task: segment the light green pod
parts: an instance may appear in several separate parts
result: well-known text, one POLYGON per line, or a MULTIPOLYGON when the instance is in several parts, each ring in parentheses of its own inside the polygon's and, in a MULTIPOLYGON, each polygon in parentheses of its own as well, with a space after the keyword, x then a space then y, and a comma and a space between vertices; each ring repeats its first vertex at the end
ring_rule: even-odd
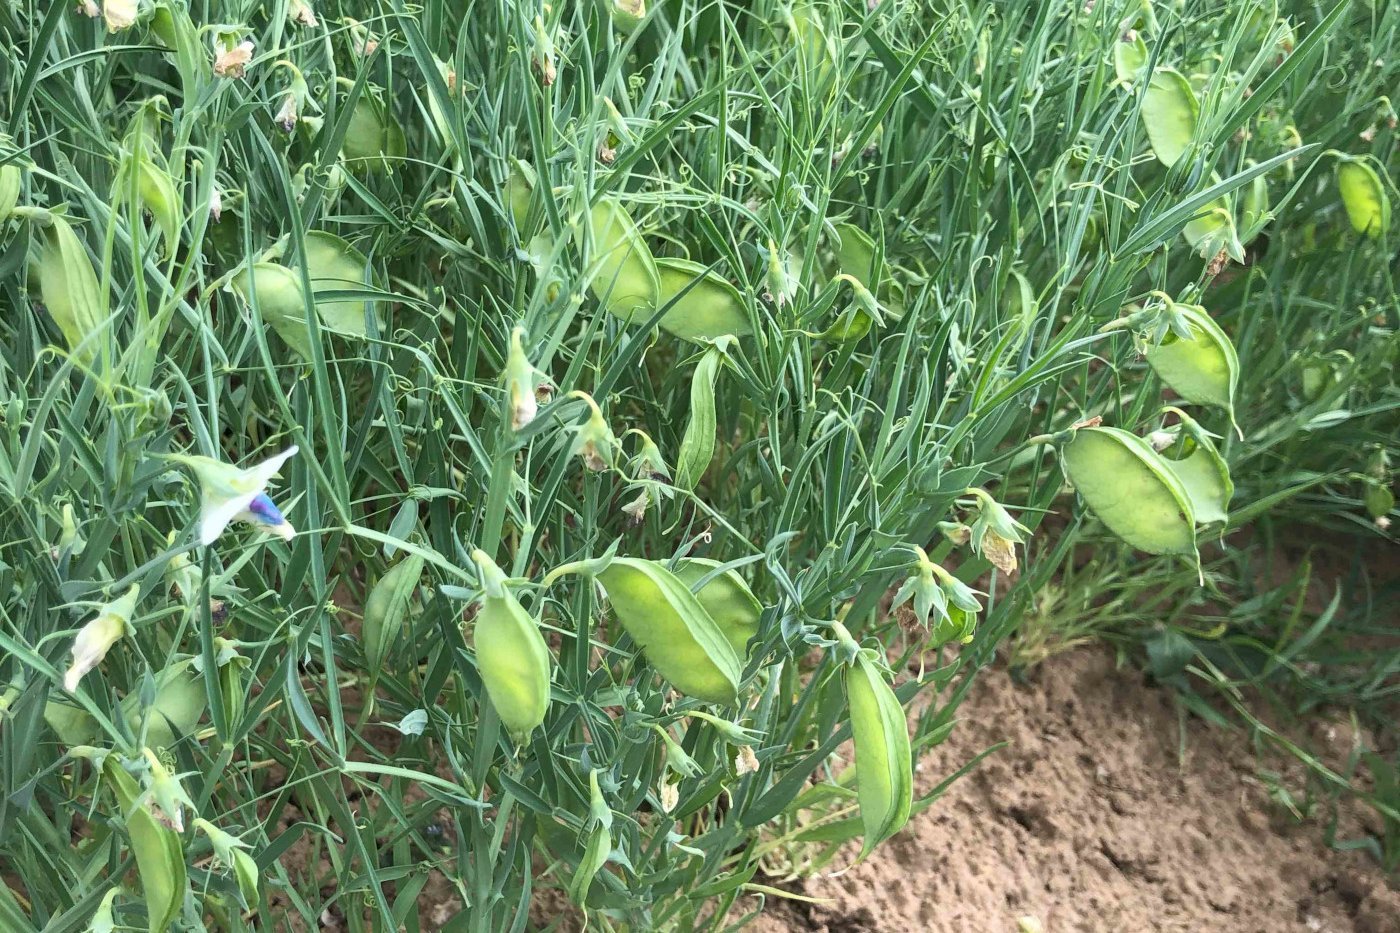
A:
POLYGON ((1389 198, 1380 175, 1367 160, 1341 155, 1337 170, 1338 184, 1343 203, 1351 225, 1356 232, 1378 239, 1389 229, 1391 208, 1389 198))
POLYGON ((70 348, 81 361, 90 361, 107 335, 103 332, 96 340, 88 339, 103 329, 108 313, 108 304, 102 291, 93 265, 82 242, 64 217, 50 214, 50 223, 41 229, 37 266, 41 298, 49 314, 58 326, 70 348))
POLYGON ((475 622, 474 639, 479 672, 496 711, 512 735, 522 739, 543 723, 549 705, 552 659, 537 623, 524 609, 505 583, 505 575, 486 553, 478 549, 471 555, 481 574, 484 594, 475 622))
POLYGON ((514 160, 511 171, 505 183, 504 191, 506 204, 514 221, 517 231, 524 235, 531 208, 534 188, 536 184, 536 175, 532 166, 520 160, 514 160))
POLYGON ((675 485, 682 489, 693 491, 712 460, 716 446, 717 424, 715 405, 715 389, 724 353, 718 346, 711 346, 702 356, 692 376, 690 396, 690 417, 677 454, 675 476, 675 485))
POLYGON ((1139 437, 1113 427, 1081 428, 1062 450, 1062 468, 1088 506, 1112 533, 1134 547, 1152 554, 1195 554, 1195 519, 1187 492, 1160 455, 1139 437))
MULTIPOLYGON (((1240 221, 1238 226, 1242 236, 1243 243, 1247 245, 1252 242, 1267 223, 1270 207, 1269 194, 1266 178, 1261 175, 1252 180, 1244 191, 1240 203, 1240 221)), ((1252 159, 1246 166, 1254 165, 1252 159)))
POLYGON ((175 922, 181 911, 187 889, 187 870, 180 836, 175 831, 160 824, 152 815, 143 801, 144 796, 136 782, 122 767, 116 754, 106 756, 102 770, 107 782, 112 788, 125 826, 145 901, 150 933, 166 933, 175 928, 175 922))
POLYGON ((741 294, 730 283, 701 264, 681 259, 656 259, 655 263, 659 277, 660 305, 675 302, 661 319, 659 326, 680 338, 693 341, 713 340, 725 335, 748 336, 752 330, 741 294))
POLYGON ((122 699, 120 707, 129 728, 139 736, 143 719, 147 722, 146 744, 153 748, 170 747, 181 737, 192 732, 204 713, 207 703, 207 695, 201 677, 189 671, 191 661, 185 660, 171 665, 155 674, 156 691, 153 703, 148 708, 141 705, 139 693, 134 691, 122 699))
MULTIPOLYGON (((305 254, 313 288, 316 293, 343 290, 361 290, 365 288, 367 262, 364 255, 342 238, 323 231, 314 231, 307 234, 304 241, 305 254)), ((344 335, 363 337, 368 335, 363 300, 316 298, 316 308, 322 324, 328 329, 344 335)), ((378 318, 378 304, 372 302, 371 306, 378 318)))
POLYGON ((650 664, 680 692, 717 704, 735 703, 741 671, 740 659, 723 632, 688 587, 661 563, 631 558, 614 558, 598 576, 619 621, 644 651, 650 664))
POLYGON ((625 320, 645 319, 659 305, 660 283, 657 267, 650 251, 629 214, 616 198, 604 197, 590 211, 593 259, 596 269, 589 285, 607 311, 625 320))
POLYGON ((864 838, 860 858, 864 858, 879 844, 900 830, 910 815, 913 788, 912 755, 905 714, 892 689, 876 666, 862 654, 845 671, 845 684, 856 757, 857 796, 864 828, 864 838))
POLYGON ((837 57, 835 45, 825 29, 818 9, 812 3, 802 3, 792 9, 789 24, 799 55, 801 75, 818 87, 824 84, 833 74, 837 57))
MULTIPOLYGON (((137 192, 142 208, 149 212, 164 240, 166 252, 173 251, 178 242, 183 208, 173 180, 169 174, 146 157, 137 156, 137 192)), ((124 184, 119 180, 118 185, 124 184)))
POLYGON ((22 183, 22 171, 19 165, 13 162, 0 166, 0 223, 4 223, 10 216, 18 202, 22 183))
POLYGON ((720 629, 741 661, 747 656, 749 642, 758 632, 762 606, 739 574, 732 569, 716 576, 697 591, 695 585, 722 564, 708 558, 685 558, 675 562, 674 573, 695 595, 698 601, 720 629))
POLYGON ((69 746, 87 745, 96 733, 96 721, 86 710, 57 701, 51 700, 46 703, 43 714, 44 720, 54 731, 62 743, 69 746))
POLYGON ((1131 87, 1138 79, 1141 72, 1149 60, 1149 51, 1143 39, 1135 34, 1130 38, 1123 38, 1114 45, 1113 58, 1116 77, 1123 83, 1131 87))
POLYGON ((361 632, 364 653, 371 677, 376 678, 395 638, 402 635, 414 592, 420 582, 425 560, 417 554, 410 554, 397 564, 389 568, 370 591, 366 599, 361 632))
POLYGON ((356 167, 366 167, 374 171, 386 172, 390 170, 392 160, 402 159, 406 152, 406 141, 401 127, 385 107, 368 93, 363 93, 356 100, 341 148, 341 157, 356 167))
POLYGON ((857 279, 897 314, 903 311, 903 289, 890 273, 888 264, 878 283, 875 280, 874 269, 876 248, 874 240, 863 230, 851 224, 835 224, 838 241, 835 246, 835 256, 838 270, 857 279))
POLYGON ((1184 340, 1170 334, 1157 346, 1147 350, 1146 359, 1162 381, 1189 402, 1220 407, 1233 414, 1233 401, 1239 378, 1239 361, 1231 340, 1201 306, 1179 304, 1175 307, 1189 320, 1195 340, 1184 340))
POLYGON ((313 354, 306 323, 306 308, 299 276, 290 269, 276 263, 256 263, 245 274, 234 279, 234 288, 250 303, 255 293, 261 318, 295 351, 305 359, 311 359, 313 354))
POLYGON ((1141 118, 1154 153, 1160 162, 1167 166, 1173 165, 1188 147, 1194 133, 1199 114, 1199 105, 1188 79, 1172 68, 1157 68, 1144 91, 1141 107, 1141 118))
POLYGON ((1180 411, 1175 412, 1182 421, 1183 429, 1192 441, 1192 450, 1179 460, 1164 456, 1164 461, 1180 481, 1190 500, 1195 521, 1201 524, 1228 521, 1228 508, 1234 489, 1228 466, 1220 455, 1210 437, 1199 424, 1180 411))

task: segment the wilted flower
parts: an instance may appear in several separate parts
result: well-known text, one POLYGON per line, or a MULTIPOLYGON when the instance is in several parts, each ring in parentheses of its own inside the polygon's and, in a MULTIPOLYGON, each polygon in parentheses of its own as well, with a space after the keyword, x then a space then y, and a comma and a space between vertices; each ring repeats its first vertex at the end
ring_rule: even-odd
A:
POLYGON ((679 802, 679 790, 677 785, 663 780, 659 786, 659 790, 658 795, 663 811, 670 813, 675 809, 679 802))
POLYGON ((209 213, 214 222, 219 222, 221 218, 223 207, 221 190, 216 183, 211 189, 209 205, 209 213))
POLYGON ((150 794, 150 813, 160 823, 177 832, 184 832, 183 809, 187 806, 194 810, 194 804, 184 790, 177 777, 171 774, 160 760, 150 748, 146 748, 142 750, 149 766, 148 782, 150 794))
POLYGON ((90 18, 96 18, 101 15, 101 11, 94 0, 80 0, 78 7, 79 12, 90 18))
POLYGON ((524 330, 518 327, 513 330, 504 373, 509 409, 509 418, 512 429, 518 431, 533 421, 538 413, 539 397, 542 390, 547 388, 547 380, 530 362, 523 346, 524 330))
POLYGON ((583 391, 574 391, 569 396, 580 398, 586 402, 591 412, 589 420, 584 424, 575 428, 576 436, 574 447, 574 452, 583 459, 586 467, 595 472, 603 470, 611 466, 618 443, 595 401, 583 391))
MULTIPOLYGON (((104 0, 102 12, 109 34, 131 27, 136 21, 138 9, 138 0, 104 0)), ((84 12, 90 16, 95 15, 88 11, 92 3, 88 0, 84 5, 84 12)))
POLYGON ((740 776, 749 773, 753 773, 759 770, 760 764, 752 747, 746 745, 740 747, 734 758, 735 773, 740 776))
POLYGON ((922 548, 914 546, 918 561, 892 602, 891 609, 910 601, 919 623, 930 629, 934 646, 950 641, 970 641, 977 614, 982 609, 975 592, 968 585, 958 580, 941 566, 931 561, 922 548))
POLYGON ((985 557, 1004 573, 1013 575, 1018 567, 1014 546, 1025 542, 1031 530, 1018 522, 983 489, 971 488, 965 491, 977 499, 978 517, 972 526, 970 541, 974 550, 985 557))
POLYGON ((287 94, 275 117, 275 121, 283 131, 289 133, 293 132, 298 121, 298 103, 295 94, 287 94))
POLYGON ((549 87, 555 82, 557 75, 555 59, 555 48, 552 37, 546 29, 540 16, 536 16, 534 23, 535 47, 532 59, 534 65, 539 71, 542 85, 549 87))
POLYGON ((309 0, 291 0, 288 7, 288 17, 297 24, 309 27, 314 27, 318 25, 318 21, 309 0))
POLYGON ((277 475, 283 463, 299 451, 293 446, 253 467, 243 469, 211 458, 174 455, 169 458, 189 466, 198 478, 201 489, 199 541, 204 545, 212 544, 219 537, 230 522, 235 520, 254 524, 289 541, 296 532, 265 492, 270 479, 277 475))
POLYGON ((226 47, 216 55, 213 70, 216 76, 231 78, 240 78, 244 76, 247 65, 251 62, 255 44, 246 40, 233 47, 226 47))
POLYGON ((780 250, 775 241, 770 238, 768 244, 767 292, 771 300, 780 308, 788 304, 797 293, 797 282, 794 274, 792 257, 784 250, 780 250))
POLYGON ((75 638, 72 648, 72 662, 64 677, 64 689, 71 693, 75 691, 82 677, 95 668, 103 659, 112 646, 126 634, 139 594, 139 585, 132 585, 123 596, 100 607, 97 616, 83 626, 75 638))
POLYGON ((635 527, 641 525, 645 518, 646 511, 650 503, 650 496, 647 490, 643 489, 634 499, 622 506, 621 511, 628 517, 628 524, 635 527))
POLYGON ((247 848, 248 844, 201 818, 193 820, 194 827, 204 833, 209 840, 219 862, 233 869, 240 893, 247 904, 256 904, 258 899, 257 887, 259 874, 256 864, 251 856, 243 850, 247 848))

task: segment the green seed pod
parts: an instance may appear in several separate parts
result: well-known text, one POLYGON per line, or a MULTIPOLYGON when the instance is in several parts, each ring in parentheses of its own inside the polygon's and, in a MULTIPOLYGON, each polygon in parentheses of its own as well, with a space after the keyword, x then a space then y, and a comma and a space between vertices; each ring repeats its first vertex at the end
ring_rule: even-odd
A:
POLYGON ((224 866, 232 868, 245 910, 257 907, 259 874, 255 861, 245 850, 249 844, 220 829, 202 818, 194 820, 192 826, 204 833, 209 840, 219 860, 224 866))
POLYGON ((1395 497, 1389 486, 1379 481, 1368 480, 1363 497, 1363 501, 1367 514, 1373 519, 1378 519, 1388 516, 1395 506, 1395 497))
POLYGON ((877 284, 874 271, 876 248, 874 240, 863 230, 851 224, 838 224, 834 226, 838 237, 835 253, 838 272, 855 278, 871 292, 877 294, 880 300, 893 306, 896 311, 901 311, 903 306, 903 290, 889 272, 888 265, 877 284))
POLYGON ((602 795, 596 769, 589 772, 590 791, 590 814, 585 826, 587 838, 576 870, 568 885, 568 892, 572 902, 583 906, 594 878, 606 863, 612 847, 610 831, 614 815, 602 795))
POLYGON ((9 217, 18 202, 22 183, 22 170, 18 164, 11 162, 0 166, 0 224, 4 223, 9 217))
POLYGON ((608 0, 607 6, 608 12, 613 24, 620 32, 631 35, 642 22, 646 14, 646 7, 645 0, 608 0))
MULTIPOLYGON (((1268 222, 1270 206, 1267 182, 1263 175, 1254 178, 1242 195, 1239 228, 1242 234, 1242 241, 1246 246, 1253 241, 1268 222)), ((1246 165, 1251 167, 1254 163, 1251 159, 1246 165)))
POLYGON ((50 213, 48 226, 42 227, 40 249, 37 261, 40 293, 45 307, 63 334, 70 348, 82 362, 91 361, 108 336, 105 330, 108 304, 84 245, 65 218, 50 213))
POLYGON ((656 259, 655 263, 659 275, 660 305, 672 304, 660 322, 660 327, 680 338, 697 342, 717 339, 724 335, 747 336, 753 332, 741 293, 730 283, 701 264, 681 259, 656 259))
POLYGON ((1134 547, 1152 554, 1195 554, 1195 518, 1187 492, 1175 474, 1151 446, 1137 436, 1115 428, 1093 427, 1076 430, 1074 439, 1062 449, 1062 468, 1088 506, 1112 533, 1134 547))
POLYGON ((1141 37, 1135 33, 1125 34, 1114 46, 1113 54, 1115 73, 1119 81, 1130 87, 1135 84, 1149 59, 1149 50, 1141 37))
POLYGON ((913 789, 912 756, 905 714, 892 689, 874 663, 862 651, 845 671, 845 684, 856 757, 857 796, 864 828, 864 838, 860 858, 864 859, 876 846, 900 830, 910 815, 913 789))
POLYGON ((63 745, 76 746, 88 744, 96 734, 97 726, 93 717, 83 709, 57 701, 51 700, 46 703, 43 714, 44 720, 53 730, 63 745))
POLYGON ((422 576, 425 559, 415 554, 410 554, 385 573, 370 591, 366 600, 361 632, 364 653, 372 682, 376 680, 393 643, 402 636, 414 593, 422 576))
MULTIPOLYGON (((367 259, 360 252, 340 237, 321 231, 307 233, 304 242, 305 255, 314 292, 318 294, 331 291, 362 290, 366 288, 367 259)), ((317 297, 316 307, 321 321, 326 328, 337 333, 358 337, 368 336, 363 300, 322 298, 317 297)), ((378 319, 378 303, 371 304, 378 319)))
POLYGON ((1200 524, 1228 521, 1228 508, 1234 489, 1228 466, 1217 450, 1208 433, 1194 420, 1178 409, 1169 408, 1181 421, 1183 432, 1189 440, 1190 450, 1178 459, 1173 459, 1171 446, 1165 451, 1163 460, 1175 475, 1188 495, 1195 521, 1200 524))
POLYGON ((1178 304, 1174 308, 1189 321, 1194 340, 1184 340, 1170 332, 1160 344, 1147 350, 1146 359, 1160 378, 1183 398, 1192 403, 1220 407, 1233 414, 1234 395, 1239 378, 1239 360, 1232 342, 1210 315, 1201 306, 1178 304))
POLYGON ((590 211, 592 253, 595 270, 589 285, 607 311, 625 320, 644 319, 656 308, 660 292, 660 282, 655 262, 650 251, 629 214, 615 198, 605 196, 590 211))
POLYGON ((735 703, 741 671, 740 659, 724 633, 687 586, 661 563, 633 558, 614 558, 598 576, 619 621, 644 651, 651 665, 681 692, 712 703, 735 703))
POLYGON ((107 891, 93 916, 89 922, 87 933, 114 933, 117 929, 114 913, 115 898, 122 889, 118 886, 114 886, 107 891))
POLYGON ((1169 167, 1175 163, 1188 147, 1194 133, 1199 113, 1199 106, 1194 92, 1187 78, 1171 68, 1157 68, 1145 89, 1141 106, 1141 118, 1154 153, 1163 164, 1169 167))
POLYGON ((126 828, 130 847, 134 856, 145 902, 150 933, 165 933, 174 928, 176 919, 180 914, 188 887, 186 866, 180 835, 158 822, 145 805, 141 791, 135 780, 122 767, 116 754, 106 756, 102 770, 108 783, 112 788, 126 828))
POLYGON ((367 93, 362 93, 356 100, 341 148, 341 157, 353 167, 365 167, 372 171, 387 172, 391 170, 391 161, 403 158, 406 152, 406 143, 403 130, 384 105, 367 93))
POLYGON ((685 558, 675 562, 674 573, 695 595, 698 601, 723 633, 741 662, 747 655, 749 643, 757 633, 763 607, 737 571, 730 570, 716 576, 697 591, 695 587, 705 577, 721 566, 720 562, 704 558, 685 558))
POLYGON ((504 189, 505 201, 513 219, 517 230, 523 237, 530 214, 534 189, 537 183, 537 176, 532 166, 518 159, 513 161, 511 172, 507 178, 504 189))
POLYGON ((717 425, 715 406, 715 392, 720 366, 724 356, 723 346, 716 344, 705 351, 693 374, 690 395, 690 417, 677 454, 675 477, 675 486, 687 490, 694 490, 713 458, 716 445, 717 425))
POLYGON ((1356 232, 1379 239, 1389 229, 1391 209, 1389 198, 1380 175, 1368 160, 1341 155, 1337 170, 1338 185, 1344 206, 1352 227, 1356 232))
POLYGON ((800 75, 819 87, 828 80, 834 71, 837 58, 836 46, 824 28, 819 11, 812 4, 804 3, 793 8, 789 16, 788 26, 799 52, 800 75))
POLYGON ((244 275, 234 279, 233 286, 250 304, 255 294, 262 319, 295 351, 305 359, 311 359, 313 354, 305 317, 306 308, 299 276, 287 267, 272 263, 256 263, 244 275))
POLYGON ((478 549, 471 554, 481 576, 484 593, 474 627, 474 640, 479 671, 492 703, 504 724, 513 735, 522 740, 543 723, 549 705, 552 659, 538 626, 507 587, 505 575, 486 553, 478 549))
POLYGON ((185 660, 173 664, 155 674, 156 690, 154 700, 149 707, 143 707, 139 693, 134 691, 121 701, 121 710, 128 726, 138 736, 144 719, 146 725, 145 741, 147 745, 158 748, 171 746, 181 737, 191 733, 203 715, 207 704, 207 694, 201 678, 189 671, 191 661, 185 660))

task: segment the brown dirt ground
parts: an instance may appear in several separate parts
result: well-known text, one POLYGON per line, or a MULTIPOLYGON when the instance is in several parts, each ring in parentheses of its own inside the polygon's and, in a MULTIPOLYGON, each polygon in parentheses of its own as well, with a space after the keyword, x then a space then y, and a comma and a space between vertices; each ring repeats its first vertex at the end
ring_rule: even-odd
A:
MULTIPOLYGON (((1374 861, 1359 852, 1337 852, 1322 845, 1319 823, 1286 824, 1257 776, 1261 764, 1243 735, 1179 716, 1171 692, 1148 684, 1141 672, 1116 666, 1110 651, 1097 647, 1059 656, 1034 669, 1020 685, 1000 668, 984 672, 959 711, 963 722, 920 765, 920 783, 924 792, 983 749, 1002 740, 1009 742, 865 863, 833 877, 830 873, 800 883, 801 894, 831 899, 824 907, 783 901, 750 928, 756 933, 844 933, 1017 931, 1021 918, 1033 918, 1044 931, 1308 931, 1312 933, 1397 933, 1400 929, 1400 894, 1388 887, 1374 861)), ((1323 728, 1336 742, 1337 729, 1323 728)))

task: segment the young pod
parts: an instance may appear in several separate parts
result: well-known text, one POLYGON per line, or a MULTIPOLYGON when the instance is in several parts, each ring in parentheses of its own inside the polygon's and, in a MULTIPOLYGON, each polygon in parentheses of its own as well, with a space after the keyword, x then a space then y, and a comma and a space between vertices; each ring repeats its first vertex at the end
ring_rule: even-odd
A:
POLYGON ((660 292, 659 275, 651 253, 630 215, 616 198, 604 197, 590 211, 591 242, 594 272, 589 285, 608 312, 628 321, 646 318, 656 307, 660 292))
POLYGON ((1195 521, 1200 524, 1223 523, 1228 520, 1228 508, 1234 489, 1228 466, 1217 450, 1209 434, 1193 419, 1177 408, 1168 408, 1180 419, 1182 427, 1182 441, 1178 444, 1175 436, 1168 435, 1171 441, 1163 452, 1163 460, 1180 482, 1190 501, 1195 521))
POLYGON ((1343 204, 1352 227, 1356 232, 1378 239, 1389 229, 1391 208, 1389 198, 1380 175, 1368 160, 1342 155, 1337 168, 1337 180, 1343 204))
POLYGON ((717 428, 715 393, 719 370, 724 354, 723 345, 715 344, 705 351, 692 376, 690 396, 690 417, 677 454, 675 476, 675 485, 681 489, 693 490, 712 461, 716 445, 717 428))
POLYGON ((728 570, 713 577, 697 589, 702 580, 722 565, 717 561, 705 558, 685 558, 675 562, 674 573, 695 595, 698 601, 720 629, 741 661, 746 657, 749 643, 758 632, 762 606, 743 579, 735 570, 728 570))
POLYGON ((18 202, 22 183, 22 171, 19 165, 13 162, 0 165, 0 225, 8 219, 18 202))
POLYGON ((130 730, 139 736, 145 723, 145 743, 154 748, 170 747, 180 738, 192 732, 204 714, 208 699, 202 678, 189 670, 192 661, 184 660, 172 664, 155 674, 155 692, 153 700, 149 706, 142 703, 140 691, 133 691, 122 700, 120 708, 130 730))
POLYGON ((1223 408, 1233 416, 1234 397, 1239 378, 1239 362, 1237 354, 1230 339, 1203 307, 1176 303, 1175 308, 1189 323, 1193 339, 1185 340, 1169 332, 1159 345, 1146 350, 1146 360, 1162 381, 1189 402, 1223 408))
POLYGON ((661 328, 683 339, 697 342, 717 339, 724 335, 747 336, 753 332, 742 297, 733 285, 701 264, 681 259, 656 259, 655 263, 659 277, 661 305, 671 305, 660 321, 661 328))
POLYGON ((1154 153, 1160 162, 1170 168, 1187 149, 1194 134, 1199 114, 1199 105, 1189 80, 1172 68, 1157 68, 1144 90, 1140 111, 1142 121, 1154 153))
POLYGON ((50 213, 47 226, 42 227, 37 265, 41 298, 47 311, 59 328, 72 351, 83 361, 90 361, 96 354, 99 343, 107 338, 102 332, 108 313, 108 304, 85 246, 64 217, 50 213))
POLYGON ((483 596, 475 622, 474 637, 479 672, 494 707, 509 731, 518 738, 525 738, 544 721, 550 698, 551 657, 537 623, 524 609, 507 586, 505 575, 485 552, 478 549, 471 554, 481 576, 483 596))
POLYGON ((305 359, 311 359, 313 354, 306 318, 306 306, 299 276, 291 270, 279 264, 263 262, 252 265, 245 274, 233 280, 234 289, 251 305, 255 299, 261 317, 292 349, 305 359))
POLYGON ((352 167, 366 167, 370 170, 385 173, 390 171, 392 161, 402 159, 406 152, 406 140, 403 130, 386 107, 367 92, 361 94, 355 102, 341 148, 341 157, 352 167))
POLYGON ((1149 51, 1144 41, 1138 33, 1130 30, 1114 45, 1113 58, 1116 77, 1126 86, 1132 87, 1149 60, 1149 51))
POLYGON ((376 680, 392 645, 396 639, 402 637, 414 593, 422 576, 425 559, 415 554, 410 554, 397 564, 387 570, 371 590, 366 600, 361 632, 364 653, 372 683, 376 680))
POLYGON ((618 619, 642 649, 651 665, 679 691, 711 703, 726 704, 735 702, 741 673, 741 660, 727 637, 686 584, 659 562, 630 558, 614 558, 598 576, 618 619))
POLYGON ((186 865, 180 835, 157 821, 148 808, 145 797, 136 781, 122 767, 118 755, 110 754, 103 761, 102 771, 116 799, 135 861, 145 903, 150 933, 166 933, 175 928, 175 922, 181 911, 188 886, 186 865))
POLYGON ((905 714, 892 689, 874 662, 861 651, 845 672, 845 684, 856 757, 857 796, 865 832, 860 858, 865 857, 879 844, 900 830, 909 819, 913 792, 912 755, 905 714))
POLYGON ((1143 439, 1120 429, 1105 427, 1080 428, 1061 452, 1062 469, 1088 506, 1110 531, 1131 546, 1153 554, 1196 554, 1194 513, 1185 488, 1160 455, 1143 439))
MULTIPOLYGON (((368 334, 364 300, 357 298, 331 298, 327 292, 365 290, 368 264, 364 255, 344 239, 324 231, 311 231, 304 238, 304 251, 313 290, 316 295, 315 305, 320 320, 325 328, 340 334, 365 338, 368 334)), ((378 321, 378 304, 372 302, 371 309, 378 321)))

